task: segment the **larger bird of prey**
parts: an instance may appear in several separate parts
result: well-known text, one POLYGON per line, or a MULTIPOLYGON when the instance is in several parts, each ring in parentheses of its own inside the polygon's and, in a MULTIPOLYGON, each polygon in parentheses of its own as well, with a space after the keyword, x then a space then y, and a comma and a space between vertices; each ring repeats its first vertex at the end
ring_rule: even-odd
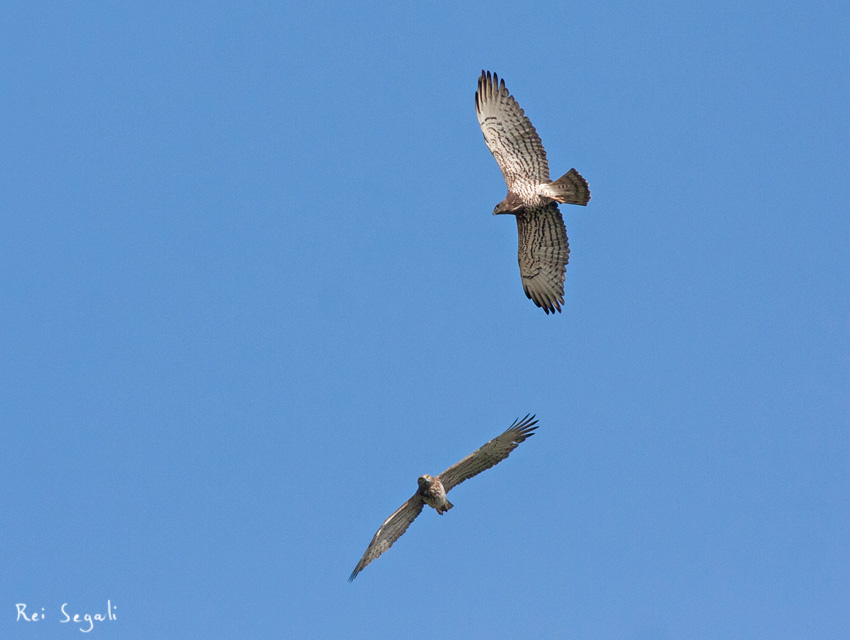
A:
POLYGON ((518 259, 525 295, 548 314, 562 311, 565 267, 569 258, 569 246, 565 227, 557 203, 586 205, 590 199, 589 185, 574 168, 557 180, 551 182, 546 153, 534 127, 497 75, 482 71, 475 96, 476 112, 487 146, 497 161, 508 187, 508 196, 495 207, 493 214, 512 214, 516 216, 519 238, 518 259))
POLYGON ((427 474, 418 477, 418 488, 415 494, 390 516, 386 519, 372 539, 363 556, 349 577, 350 582, 368 565, 388 549, 402 536, 409 526, 422 511, 425 505, 431 506, 441 515, 454 506, 446 497, 447 492, 459 484, 504 460, 518 445, 532 435, 537 426, 536 416, 528 415, 521 420, 516 420, 506 431, 436 477, 427 474))

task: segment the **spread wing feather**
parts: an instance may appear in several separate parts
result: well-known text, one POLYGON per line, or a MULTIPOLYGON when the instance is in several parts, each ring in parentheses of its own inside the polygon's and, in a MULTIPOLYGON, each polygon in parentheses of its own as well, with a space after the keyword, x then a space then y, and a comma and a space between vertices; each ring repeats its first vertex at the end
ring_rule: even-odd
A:
POLYGON ((389 517, 384 522, 374 536, 363 556, 349 577, 349 581, 354 580, 360 571, 392 546, 395 541, 402 536, 409 526, 423 510, 424 503, 420 495, 415 494, 389 517))
POLYGON ((548 164, 545 151, 537 132, 516 101, 496 74, 482 71, 475 97, 476 112, 487 146, 497 161, 510 191, 533 194, 538 185, 550 182, 548 164))
POLYGON ((516 214, 518 233, 518 259, 523 286, 526 295, 538 306, 548 313, 560 312, 563 300, 565 273, 565 267, 569 259, 569 245, 565 226, 556 202, 550 202, 542 207, 527 207, 516 214))
POLYGON ((528 415, 521 420, 517 420, 502 434, 490 441, 462 460, 440 474, 439 479, 447 492, 459 484, 504 460, 518 445, 532 435, 537 426, 537 422, 534 415, 528 415))

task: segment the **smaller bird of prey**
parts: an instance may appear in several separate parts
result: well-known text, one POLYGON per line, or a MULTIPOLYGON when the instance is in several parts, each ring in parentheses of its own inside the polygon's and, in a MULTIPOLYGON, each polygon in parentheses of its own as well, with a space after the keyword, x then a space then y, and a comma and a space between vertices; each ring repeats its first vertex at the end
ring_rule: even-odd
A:
POLYGON ((388 549, 402 536, 409 526, 422 511, 425 505, 431 506, 441 515, 454 506, 446 497, 447 492, 459 484, 504 460, 518 445, 532 435, 537 426, 536 416, 528 415, 521 420, 516 420, 506 431, 436 477, 427 474, 418 477, 418 488, 415 494, 390 516, 386 519, 372 539, 363 556, 349 577, 350 582, 368 565, 388 549))
POLYGON ((562 311, 565 268, 569 258, 569 246, 565 227, 557 203, 586 205, 590 199, 589 185, 574 168, 557 180, 551 181, 546 153, 536 130, 497 75, 482 71, 475 96, 476 113, 487 145, 499 165, 508 188, 508 196, 495 207, 493 214, 512 214, 516 217, 519 238, 518 259, 525 295, 548 314, 562 311))

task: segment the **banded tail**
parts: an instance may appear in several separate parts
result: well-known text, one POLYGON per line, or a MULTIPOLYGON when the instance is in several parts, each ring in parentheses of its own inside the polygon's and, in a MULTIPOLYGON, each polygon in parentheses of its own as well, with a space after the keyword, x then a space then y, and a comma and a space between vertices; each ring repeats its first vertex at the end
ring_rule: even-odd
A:
POLYGON ((591 198, 589 187, 587 182, 574 168, 557 180, 539 187, 538 192, 542 195, 553 199, 558 202, 585 206, 591 198))

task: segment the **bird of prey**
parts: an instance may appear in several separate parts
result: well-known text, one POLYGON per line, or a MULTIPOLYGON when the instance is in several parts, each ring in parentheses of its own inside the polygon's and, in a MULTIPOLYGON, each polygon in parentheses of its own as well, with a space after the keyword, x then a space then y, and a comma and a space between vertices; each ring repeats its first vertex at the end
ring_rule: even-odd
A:
POLYGON ((537 426, 536 416, 528 415, 521 420, 516 420, 506 431, 436 477, 427 474, 418 477, 418 488, 415 494, 390 516, 386 519, 372 539, 363 556, 349 577, 350 582, 369 564, 392 546, 421 512, 426 504, 434 508, 441 515, 454 506, 446 497, 447 492, 459 484, 504 460, 518 445, 532 435, 537 426))
POLYGON ((548 314, 562 311, 565 267, 569 258, 569 247, 566 231, 557 203, 586 205, 590 199, 589 185, 574 168, 557 180, 551 182, 545 150, 534 127, 497 75, 482 71, 475 96, 476 112, 487 146, 497 161, 508 187, 508 196, 495 207, 493 214, 512 214, 516 216, 519 237, 518 258, 525 295, 548 314))

